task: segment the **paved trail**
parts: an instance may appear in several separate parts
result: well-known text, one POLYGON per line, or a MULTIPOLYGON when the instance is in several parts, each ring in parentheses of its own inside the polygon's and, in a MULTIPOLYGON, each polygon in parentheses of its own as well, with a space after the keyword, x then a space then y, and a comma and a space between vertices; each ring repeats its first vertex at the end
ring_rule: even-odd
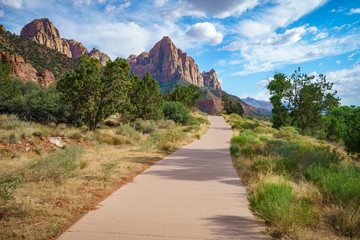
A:
POLYGON ((233 168, 229 152, 229 144, 232 134, 232 130, 222 117, 209 116, 211 126, 207 133, 199 140, 170 155, 135 178, 133 183, 129 183, 115 192, 101 203, 99 209, 89 213, 66 231, 59 239, 64 240, 72 239, 76 240, 107 239, 141 240, 160 239, 164 240, 183 239, 272 239, 260 233, 261 229, 249 211, 246 196, 246 191, 233 168))

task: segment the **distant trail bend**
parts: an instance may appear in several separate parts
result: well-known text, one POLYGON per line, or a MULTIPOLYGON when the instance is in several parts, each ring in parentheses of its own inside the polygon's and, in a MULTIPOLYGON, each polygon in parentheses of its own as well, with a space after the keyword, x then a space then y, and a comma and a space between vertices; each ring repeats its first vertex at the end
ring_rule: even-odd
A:
POLYGON ((177 239, 270 239, 272 238, 259 232, 263 230, 249 210, 245 189, 232 165, 229 149, 232 130, 222 117, 216 116, 208 116, 211 125, 208 131, 202 138, 168 156, 135 178, 133 182, 122 187, 102 202, 97 210, 91 211, 65 232, 58 239, 62 240, 77 239, 75 240, 108 239, 144 240, 157 239, 162 240, 177 239))

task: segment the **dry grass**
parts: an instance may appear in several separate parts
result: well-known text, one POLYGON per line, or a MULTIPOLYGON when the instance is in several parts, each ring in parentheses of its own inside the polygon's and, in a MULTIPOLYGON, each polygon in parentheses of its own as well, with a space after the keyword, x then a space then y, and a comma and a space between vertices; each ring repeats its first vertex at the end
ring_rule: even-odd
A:
MULTIPOLYGON (((189 132, 182 132, 186 127, 163 121, 159 123, 162 127, 158 132, 166 136, 171 140, 164 149, 155 143, 145 149, 141 143, 150 138, 148 134, 139 134, 140 138, 139 142, 134 141, 131 136, 120 136, 116 134, 117 126, 113 127, 106 126, 96 132, 87 132, 64 125, 52 126, 45 126, 32 123, 16 122, 17 125, 21 125, 21 132, 27 132, 26 137, 17 139, 13 144, 3 140, 13 132, 18 133, 18 129, 12 127, 14 120, 19 121, 14 117, 8 118, 0 115, 0 130, 1 134, 0 145, 0 176, 9 175, 19 176, 23 179, 22 186, 16 190, 14 198, 7 202, 0 203, 0 239, 54 239, 90 210, 95 209, 98 203, 127 182, 131 182, 134 177, 173 151, 197 139, 197 135, 205 133, 209 126, 202 123, 199 130, 193 130, 189 132), (64 136, 68 145, 77 144, 85 148, 86 154, 82 156, 74 175, 59 182, 55 182, 49 179, 38 180, 34 178, 34 171, 28 166, 36 159, 43 158, 58 148, 51 144, 48 136, 64 136), (33 135, 37 130, 39 134, 33 135)), ((118 123, 117 118, 111 118, 112 122, 118 123)), ((195 114, 199 117, 203 115, 195 114)))

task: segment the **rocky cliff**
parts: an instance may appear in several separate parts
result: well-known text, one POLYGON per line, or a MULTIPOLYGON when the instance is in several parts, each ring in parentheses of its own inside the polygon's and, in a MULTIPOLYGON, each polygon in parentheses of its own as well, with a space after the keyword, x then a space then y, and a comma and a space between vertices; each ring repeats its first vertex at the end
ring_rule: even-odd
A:
POLYGON ((5 64, 10 64, 11 74, 14 77, 20 78, 21 80, 26 81, 32 81, 36 82, 41 85, 48 86, 55 80, 53 73, 47 70, 43 71, 44 72, 39 72, 29 63, 25 63, 24 59, 20 56, 16 54, 12 54, 7 52, 1 52, 0 50, 0 61, 5 64))
POLYGON ((66 39, 61 38, 58 30, 52 23, 48 18, 44 18, 42 19, 36 19, 24 26, 21 31, 20 36, 28 38, 40 44, 44 45, 49 48, 53 49, 70 57, 73 57, 71 52, 70 47, 66 39))
POLYGON ((209 87, 218 90, 222 89, 221 88, 214 69, 208 73, 200 74, 198 65, 195 63, 194 59, 190 57, 180 49, 176 48, 176 47, 170 38, 167 36, 154 45, 150 52, 143 52, 138 56, 132 55, 127 59, 131 68, 131 72, 137 74, 141 79, 148 71, 151 75, 151 76, 161 83, 177 80, 184 80, 192 84, 202 87, 209 87), (204 82, 204 75, 206 80, 204 82), (210 86, 215 86, 215 88, 210 86))
POLYGON ((0 29, 4 31, 6 31, 6 30, 5 26, 0 24, 0 29))
POLYGON ((44 18, 40 19, 36 19, 24 26, 24 27, 21 31, 20 36, 28 38, 40 44, 44 45, 49 48, 53 49, 74 59, 76 59, 82 55, 88 54, 90 58, 95 58, 99 59, 102 65, 106 65, 106 61, 110 60, 109 56, 101 52, 95 48, 89 53, 88 49, 81 43, 74 40, 73 39, 69 40, 61 37, 58 30, 48 18, 44 18))

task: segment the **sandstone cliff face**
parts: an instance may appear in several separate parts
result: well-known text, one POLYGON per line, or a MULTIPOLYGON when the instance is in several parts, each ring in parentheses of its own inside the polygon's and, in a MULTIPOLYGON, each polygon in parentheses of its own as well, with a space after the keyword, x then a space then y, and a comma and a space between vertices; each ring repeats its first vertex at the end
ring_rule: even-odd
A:
POLYGON ((131 55, 128 59, 131 68, 131 72, 137 74, 141 78, 146 74, 144 73, 149 72, 153 78, 160 82, 167 82, 167 81, 183 79, 195 85, 200 86, 204 86, 203 78, 199 72, 199 68, 194 59, 188 56, 179 49, 176 48, 174 44, 169 37, 164 37, 162 40, 155 44, 155 46, 149 52, 142 52, 139 56, 131 55))
POLYGON ((4 31, 6 31, 6 30, 5 26, 0 24, 0 29, 4 31))
POLYGON ((70 48, 70 50, 72 54, 72 58, 75 59, 79 58, 81 56, 89 53, 88 50, 83 44, 72 39, 70 40, 66 40, 70 48))
POLYGON ((0 61, 5 64, 10 64, 11 70, 11 75, 15 77, 17 77, 23 80, 24 81, 32 81, 36 82, 41 85, 45 86, 49 86, 55 80, 54 76, 50 71, 46 70, 43 72, 39 72, 28 63, 25 63, 24 59, 20 56, 18 55, 5 52, 0 52, 0 61))
POLYGON ((201 74, 204 80, 204 86, 217 90, 221 90, 221 86, 216 73, 214 69, 212 69, 208 72, 203 71, 201 74))
POLYGON ((99 59, 102 66, 105 66, 107 61, 111 60, 110 59, 110 58, 107 54, 103 53, 101 53, 98 49, 94 48, 93 48, 91 52, 89 53, 88 54, 90 58, 94 58, 99 59))
POLYGON ((74 59, 78 58, 82 55, 87 54, 91 58, 95 58, 99 59, 102 65, 105 66, 107 61, 111 59, 109 56, 101 52, 95 48, 89 53, 88 49, 81 43, 76 41, 72 39, 70 40, 60 37, 60 34, 58 30, 49 19, 45 18, 41 19, 36 19, 31 22, 24 27, 21 31, 20 36, 28 38, 38 43, 55 50, 68 56, 74 59))
POLYGON ((71 52, 70 47, 66 39, 61 39, 58 29, 54 26, 50 20, 46 18, 41 19, 36 19, 31 22, 24 27, 21 31, 20 36, 28 38, 40 44, 44 45, 68 56, 73 57, 71 52))

